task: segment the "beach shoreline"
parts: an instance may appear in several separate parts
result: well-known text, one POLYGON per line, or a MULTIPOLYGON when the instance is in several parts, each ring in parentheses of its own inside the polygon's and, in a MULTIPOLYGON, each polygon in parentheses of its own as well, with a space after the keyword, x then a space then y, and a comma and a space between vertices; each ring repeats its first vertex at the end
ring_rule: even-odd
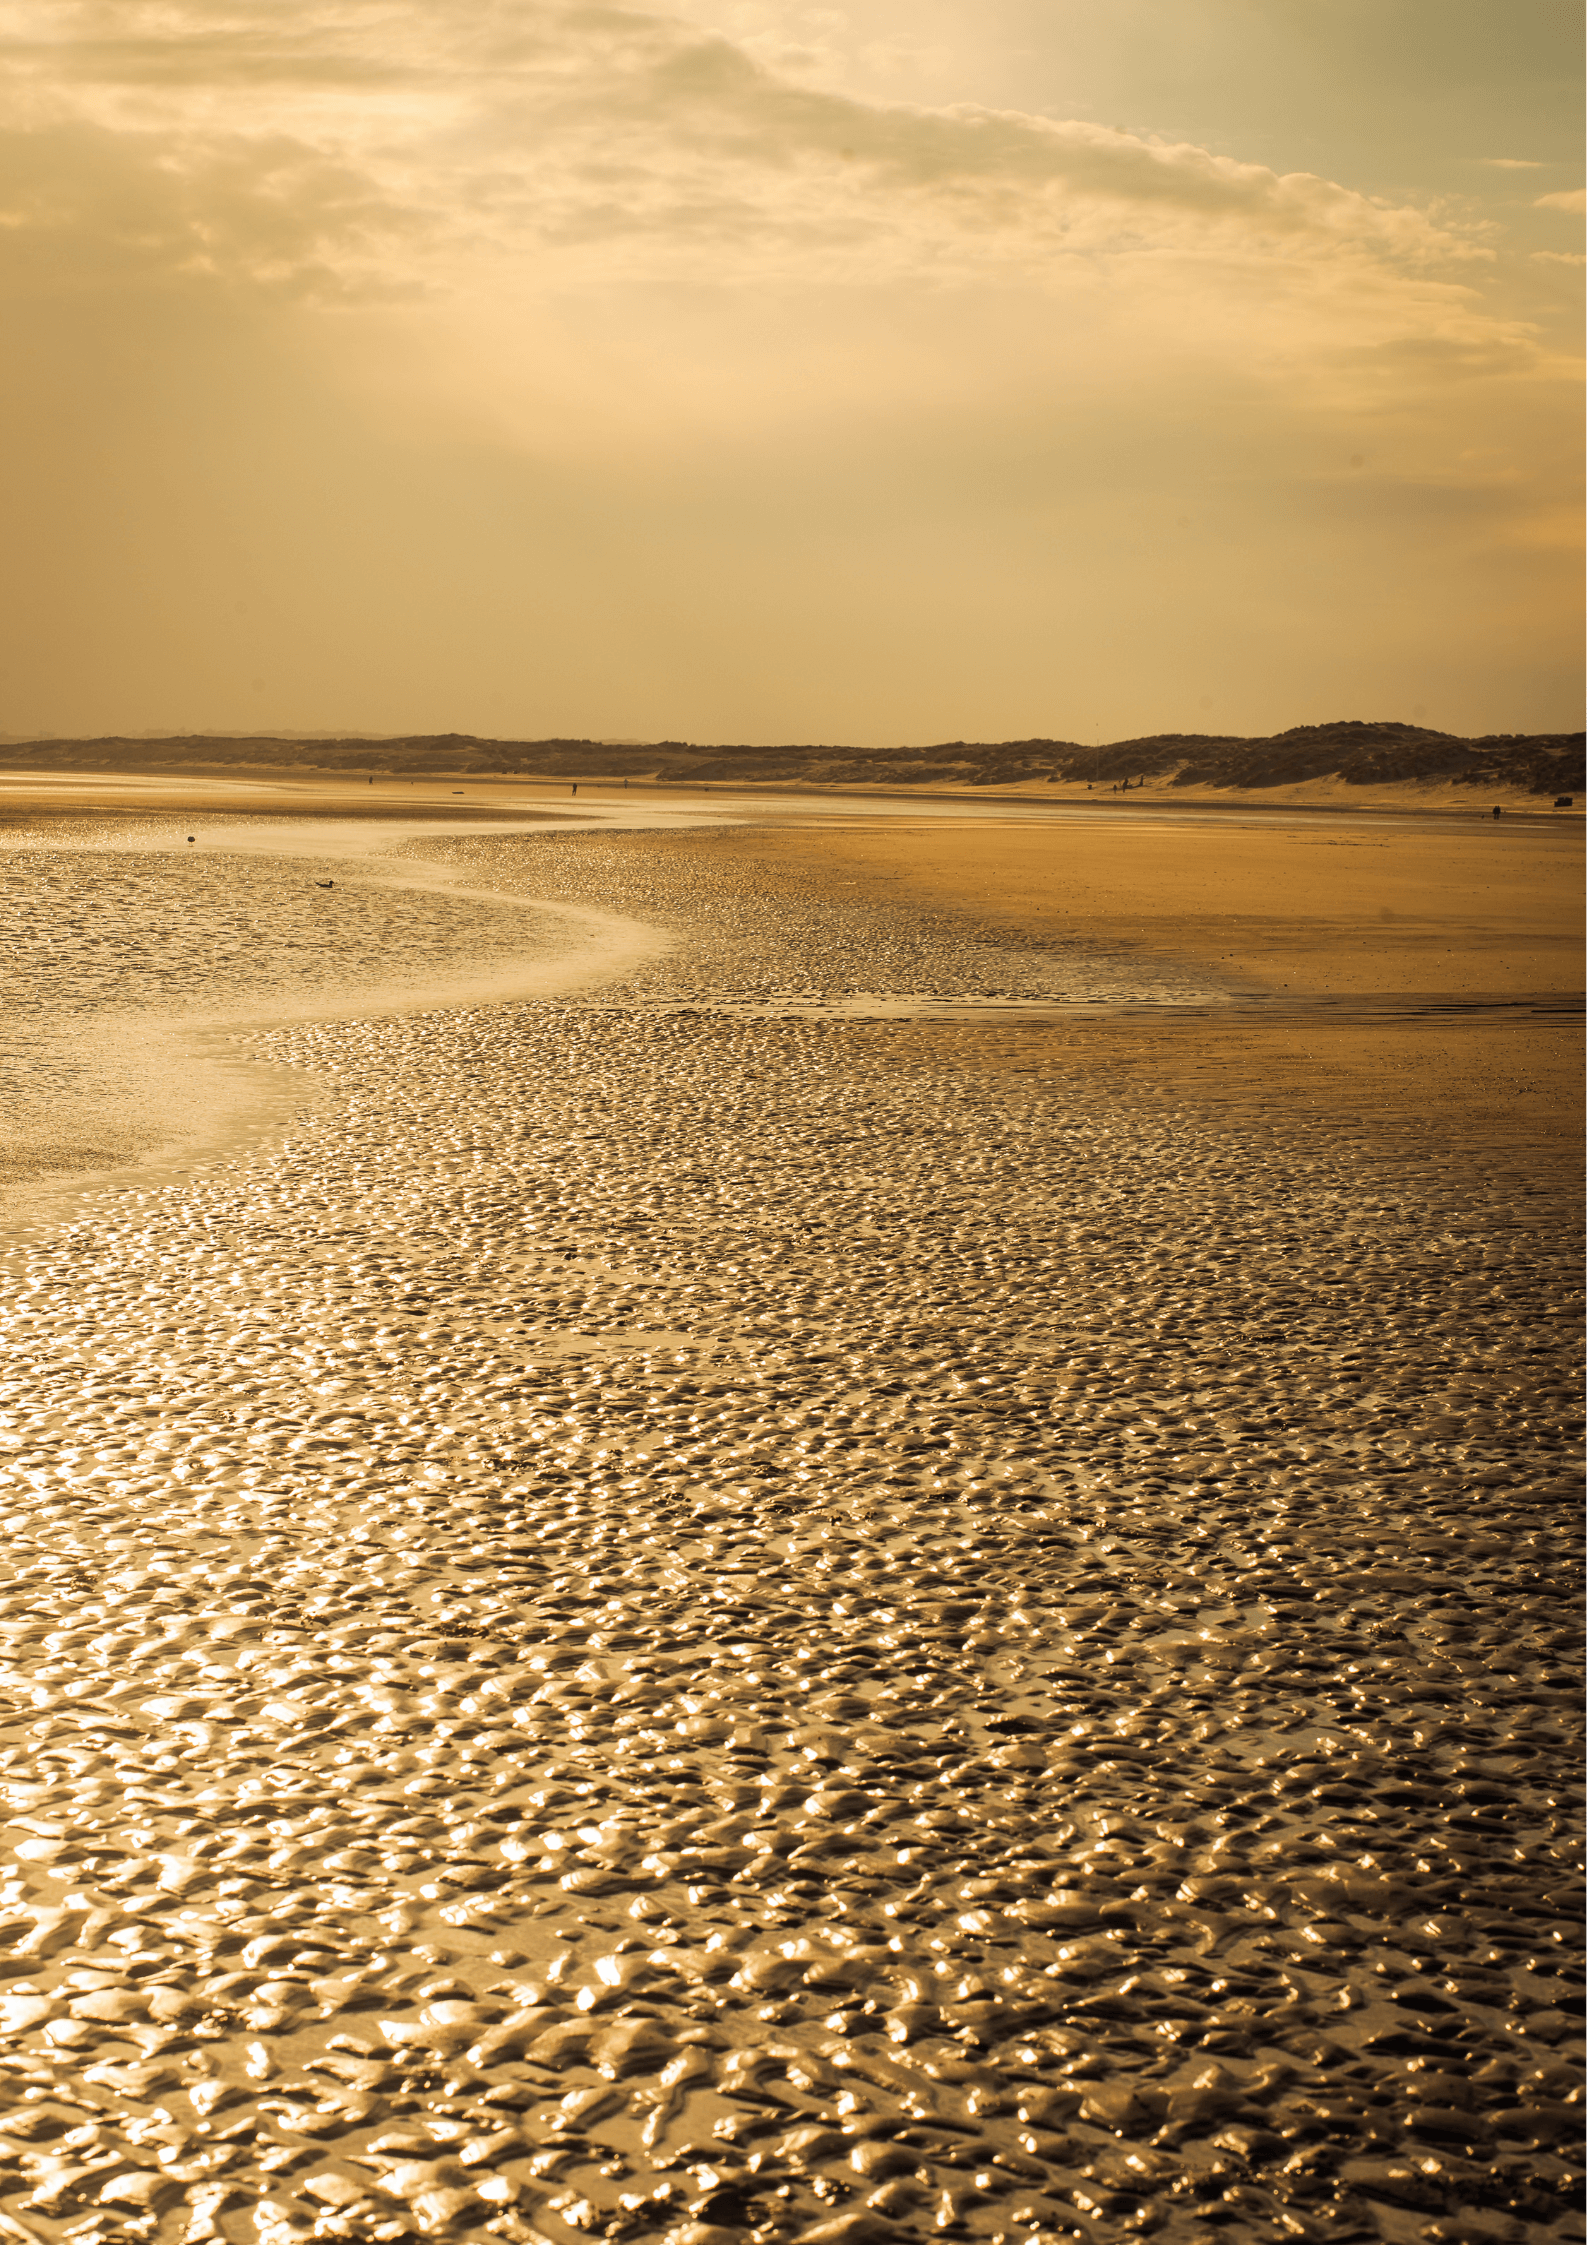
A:
POLYGON ((712 805, 741 804, 775 816, 786 803, 826 799, 836 804, 1016 806, 1029 810, 1139 818, 1152 814, 1350 816, 1492 823, 1495 806, 1509 819, 1582 830, 1587 821, 1587 794, 1579 793, 1563 808, 1545 794, 1500 782, 1482 786, 1439 779, 1352 783, 1335 777, 1260 786, 1176 785, 1169 779, 1134 784, 1028 781, 949 782, 703 779, 575 768, 511 773, 443 768, 421 773, 349 772, 345 766, 146 759, 134 770, 121 758, 32 768, 0 759, 0 826, 90 798, 96 811, 209 811, 225 804, 278 816, 335 814, 350 817, 433 815, 465 799, 469 816, 495 815, 510 794, 518 815, 580 816, 625 794, 633 804, 663 798, 688 803, 708 814, 712 805), (582 789, 580 812, 570 808, 582 789))
MULTIPOLYGON (((75 776, 35 800, 0 784, 0 837, 16 845, 183 852, 191 829, 199 851, 314 859, 318 872, 471 893, 603 924, 599 887, 579 877, 580 856, 596 843, 619 886, 649 863, 710 868, 713 882, 737 875, 768 906, 819 912, 824 888, 873 914, 947 915, 965 933, 1072 960, 1083 991, 1087 961, 1156 961, 1211 978, 1201 1005, 1104 1004, 1075 1043, 1046 1003, 981 1002, 943 1046, 964 1067, 1067 1075, 1091 1066, 1128 1076, 1144 1101, 1197 1099, 1252 1124, 1294 1112, 1332 1112, 1353 1132, 1445 1133, 1477 1152, 1488 1142, 1528 1161, 1568 1166, 1580 1137, 1578 833, 1534 821, 1472 831, 1460 821, 1265 817, 1213 824, 1144 805, 1130 816, 1072 819, 978 801, 964 819, 946 802, 919 811, 906 799, 700 797, 669 790, 644 801, 563 808, 456 798, 415 803, 407 785, 369 802, 338 786, 279 787, 277 774, 263 793, 229 780, 201 805, 172 803, 169 782, 150 780, 109 802, 75 776), (476 892, 446 856, 481 839, 491 870, 476 892), (532 873, 512 865, 535 834, 560 836, 553 852, 529 847, 532 873)), ((451 1003, 445 979, 400 998, 349 992, 323 1012, 451 1003)), ((172 1177, 169 1145, 122 1164, 96 1162, 82 1189, 133 1178, 147 1164, 172 1177)), ((195 1158, 244 1142, 247 1116, 193 1142, 195 1158)), ((449 978, 459 997, 488 1003, 493 985, 457 967, 449 978)), ((730 998, 744 955, 723 961, 713 999, 730 998)), ((594 996, 611 966, 593 955, 576 980, 594 996)), ((228 1044, 275 1019, 268 1009, 223 1029, 228 1044)), ((549 967, 517 983, 552 995, 567 977, 549 967)))
MULTIPOLYGON (((1260 947, 1216 955, 1169 863, 1145 882, 1134 833, 980 818, 895 827, 821 807, 817 824, 409 832, 382 865, 451 892, 444 913, 617 913, 658 939, 585 990, 282 1023, 253 1049, 334 1089, 269 1143, 186 1176, 98 1194, 5 1253, 7 1642, 0 1670, 0 1803, 11 1815, 5 2073, 39 2139, 92 2154, 0 2174, 0 2209, 54 2245, 107 2205, 147 2208, 146 2245, 485 2236, 521 2245, 655 2238, 690 2245, 1008 2245, 1129 2232, 1411 2240, 1478 2207, 1540 2245, 1570 2238, 1579 2183, 1579 1835, 1568 1795, 1581 1721, 1568 1641, 1577 1576, 1574 1177, 1484 1103, 1497 1044, 1574 1026, 1522 1003, 1559 956, 1549 838, 1535 925, 1502 897, 1464 915, 1436 975, 1421 920, 1331 1000, 1375 874, 1354 875, 1333 937, 1284 864, 1247 868, 1243 893, 1303 990, 1268 987, 1260 947), (1442 1029, 1401 959, 1451 1005, 1480 966, 1499 1008, 1442 1029), (1328 1035, 1356 1076, 1309 1075, 1281 1040, 1328 1035), (1446 1057, 1362 1099, 1388 1048, 1446 1057), (1047 926, 1050 852, 1068 852, 1068 929, 1047 926)), ((182 875, 383 959, 390 899, 281 881, 261 848, 182 875)), ((140 852, 55 852, 117 897, 140 852)))

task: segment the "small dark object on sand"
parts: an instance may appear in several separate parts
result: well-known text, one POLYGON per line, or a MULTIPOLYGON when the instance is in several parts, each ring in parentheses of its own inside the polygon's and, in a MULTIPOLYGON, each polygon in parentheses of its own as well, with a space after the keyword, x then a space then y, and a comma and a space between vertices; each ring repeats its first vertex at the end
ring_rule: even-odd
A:
POLYGON ((324 882, 315 882, 316 886, 323 889, 330 889, 334 887, 334 880, 328 880, 324 882))

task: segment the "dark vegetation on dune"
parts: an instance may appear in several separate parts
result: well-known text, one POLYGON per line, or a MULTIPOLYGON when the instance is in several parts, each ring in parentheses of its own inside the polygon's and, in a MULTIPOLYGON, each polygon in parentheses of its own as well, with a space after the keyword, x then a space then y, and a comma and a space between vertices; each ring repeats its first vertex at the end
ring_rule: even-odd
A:
POLYGON ((1144 779, 1176 786, 1259 789, 1330 777, 1363 786, 1432 779, 1547 796, 1584 789, 1584 734, 1500 734, 1467 739, 1397 722, 1347 721, 1292 729, 1270 737, 1167 733, 1099 745, 1044 739, 992 743, 948 742, 922 747, 853 748, 835 745, 744 746, 600 741, 587 739, 493 740, 458 734, 369 738, 197 735, 29 741, 0 750, 0 768, 64 768, 96 771, 221 766, 289 766, 358 773, 488 775, 535 774, 823 785, 1102 783, 1144 779))

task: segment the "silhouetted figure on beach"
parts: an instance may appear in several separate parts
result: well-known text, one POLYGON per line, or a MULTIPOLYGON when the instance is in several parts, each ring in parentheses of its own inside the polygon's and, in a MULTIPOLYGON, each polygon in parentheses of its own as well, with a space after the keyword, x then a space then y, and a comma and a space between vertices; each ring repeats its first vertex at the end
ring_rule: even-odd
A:
POLYGON ((576 797, 578 791, 577 784, 574 784, 570 790, 570 794, 575 797, 576 797))
POLYGON ((1494 820, 1500 819, 1502 815, 1502 806, 1494 806, 1492 812, 1492 816, 1494 820))

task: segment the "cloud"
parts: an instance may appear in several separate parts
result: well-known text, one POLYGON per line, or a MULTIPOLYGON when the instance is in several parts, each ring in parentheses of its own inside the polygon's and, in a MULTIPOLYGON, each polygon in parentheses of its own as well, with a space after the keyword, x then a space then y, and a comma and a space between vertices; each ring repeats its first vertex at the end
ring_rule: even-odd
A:
POLYGON ((1587 212, 1587 190, 1576 189, 1549 193, 1535 199, 1535 207, 1558 210, 1579 215, 1587 212))
POLYGON ((169 134, 117 131, 75 120, 26 131, 0 131, 0 272, 9 286, 33 293, 77 295, 87 289, 240 283, 250 291, 342 300, 401 291, 395 245, 406 255, 423 227, 419 212, 386 199, 370 179, 334 154, 283 135, 193 135, 174 146, 169 134))
POLYGON ((653 11, 532 0, 356 0, 290 9, 208 0, 125 6, 90 0, 76 6, 22 6, 0 51, 11 84, 8 225, 56 237, 104 223, 140 265, 332 294, 448 285, 458 261, 487 258, 613 273, 863 284, 910 275, 929 283, 1003 267, 1039 284, 1074 259, 1251 260, 1323 267, 1358 261, 1411 270, 1488 258, 1480 233, 1420 207, 1375 199, 1310 173, 1282 173, 1186 143, 1006 110, 869 102, 812 88, 721 36, 653 11), (75 146, 91 180, 116 173, 145 222, 133 240, 90 189, 74 206, 59 160, 75 146), (32 150, 40 176, 31 191, 22 179, 32 150))
POLYGON ((1001 106, 862 98, 814 86, 793 59, 645 7, 530 0, 12 0, 0 16, 0 285, 14 300, 0 389, 13 535, 0 559, 15 655, 11 729, 58 719, 89 727, 249 719, 256 675, 290 723, 746 738, 925 738, 1066 729, 1105 709, 1120 733, 1182 721, 1181 676, 1239 672, 1252 728, 1334 708, 1342 645, 1382 645, 1382 667, 1357 676, 1364 705, 1404 705, 1423 672, 1525 680, 1480 703, 1488 723, 1556 704, 1562 573, 1496 596, 1493 551, 1540 553, 1574 440, 1575 404, 1529 315, 1565 290, 1465 205, 1368 196, 1341 182, 1162 136, 1001 106), (1376 467, 1321 510, 1295 498, 1359 449, 1376 467))

